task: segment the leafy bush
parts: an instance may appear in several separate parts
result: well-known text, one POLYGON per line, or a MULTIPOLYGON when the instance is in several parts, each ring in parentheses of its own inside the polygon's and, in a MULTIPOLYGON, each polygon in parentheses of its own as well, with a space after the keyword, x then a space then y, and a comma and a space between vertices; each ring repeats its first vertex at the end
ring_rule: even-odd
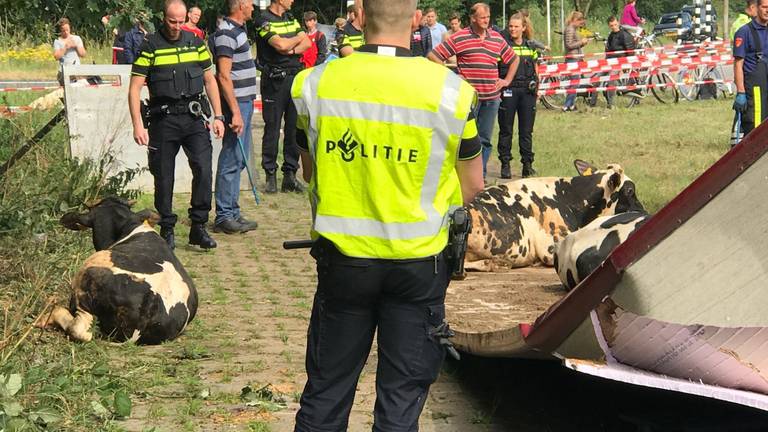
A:
MULTIPOLYGON (((128 396, 128 379, 108 369, 108 356, 98 343, 84 344, 76 349, 58 334, 40 332, 32 325, 53 303, 66 304, 70 290, 69 281, 77 267, 92 251, 90 236, 75 234, 58 226, 58 220, 63 213, 97 197, 108 195, 135 198, 140 194, 128 186, 141 169, 131 169, 109 175, 115 156, 108 154, 96 161, 69 159, 66 126, 58 125, 0 180, 0 326, 0 430, 71 430, 73 426, 110 426, 112 419, 130 416, 131 402, 128 396)), ((15 150, 10 144, 20 142, 46 121, 50 113, 42 113, 13 123, 0 120, 0 134, 8 138, 0 147, 2 162, 15 150)))

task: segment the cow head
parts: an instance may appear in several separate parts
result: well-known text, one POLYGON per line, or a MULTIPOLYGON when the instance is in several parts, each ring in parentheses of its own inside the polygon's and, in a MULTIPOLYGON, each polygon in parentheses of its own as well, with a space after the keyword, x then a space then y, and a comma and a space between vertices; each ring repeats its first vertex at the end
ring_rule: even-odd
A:
POLYGON ((646 212, 644 207, 637 197, 635 184, 629 177, 625 175, 622 167, 617 164, 609 164, 607 168, 603 170, 599 170, 591 164, 582 160, 577 160, 573 162, 580 176, 601 175, 600 181, 600 185, 603 189, 607 204, 603 214, 607 214, 622 213, 632 211, 646 212))
POLYGON ((159 215, 149 210, 143 210, 137 213, 130 210, 133 202, 115 197, 108 197, 86 206, 90 208, 86 213, 72 212, 62 215, 60 222, 64 227, 73 230, 93 229, 93 241, 94 247, 97 251, 106 249, 125 236, 138 226, 146 221, 153 226, 159 219, 159 215))

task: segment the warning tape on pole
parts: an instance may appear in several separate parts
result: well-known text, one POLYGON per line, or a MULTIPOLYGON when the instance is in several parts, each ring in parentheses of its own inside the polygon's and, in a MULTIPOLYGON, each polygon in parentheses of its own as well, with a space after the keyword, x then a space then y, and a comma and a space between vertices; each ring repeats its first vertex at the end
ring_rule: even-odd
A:
POLYGON ((605 52, 601 52, 577 54, 573 54, 557 56, 542 56, 541 59, 546 61, 577 58, 584 59, 604 57, 608 54, 612 55, 623 54, 642 54, 650 51, 664 53, 675 53, 683 51, 708 50, 726 51, 730 50, 730 44, 723 41, 710 41, 708 42, 681 44, 673 44, 661 46, 650 47, 634 49, 634 50, 613 51, 609 53, 605 52))
POLYGON ((552 76, 575 75, 593 73, 617 71, 630 68, 641 69, 648 69, 665 68, 673 66, 682 65, 698 66, 707 63, 730 64, 733 60, 732 54, 724 54, 718 55, 698 57, 684 57, 664 59, 654 59, 638 56, 626 57, 620 59, 610 59, 595 61, 572 63, 567 63, 552 65, 542 65, 538 71, 540 79, 552 76))
MULTIPOLYGON (((569 79, 563 79, 545 82, 539 84, 539 90, 554 88, 565 88, 591 84, 608 81, 612 81, 621 79, 636 78, 646 73, 636 70, 625 70, 619 73, 609 74, 607 72, 589 77, 569 79)), ((673 73, 685 70, 692 70, 702 66, 715 66, 723 63, 715 62, 707 62, 698 64, 684 64, 671 66, 647 74, 654 75, 660 72, 673 73)))
POLYGON ((666 87, 676 87, 680 85, 698 85, 724 83, 730 83, 733 81, 723 80, 702 80, 681 83, 677 82, 639 84, 619 86, 587 87, 560 89, 540 90, 537 95, 541 96, 575 94, 609 91, 627 91, 666 87))

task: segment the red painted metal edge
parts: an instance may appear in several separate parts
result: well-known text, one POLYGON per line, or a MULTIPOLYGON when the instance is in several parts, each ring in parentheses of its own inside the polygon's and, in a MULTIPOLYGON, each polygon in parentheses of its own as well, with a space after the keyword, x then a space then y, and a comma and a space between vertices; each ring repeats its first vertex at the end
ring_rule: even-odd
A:
POLYGON ((615 249, 605 262, 563 298, 552 306, 534 322, 533 326, 523 332, 526 344, 536 351, 553 352, 574 331, 603 298, 611 293, 620 280, 625 269, 641 257, 691 217, 732 182, 744 171, 768 151, 768 125, 764 123, 748 135, 742 142, 715 163, 656 214, 625 242, 615 249))

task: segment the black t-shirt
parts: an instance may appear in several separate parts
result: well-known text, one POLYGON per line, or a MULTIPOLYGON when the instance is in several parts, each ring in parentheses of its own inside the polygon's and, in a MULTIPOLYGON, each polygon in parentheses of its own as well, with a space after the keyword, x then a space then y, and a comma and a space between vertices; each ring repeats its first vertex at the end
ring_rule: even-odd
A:
POLYGON ((267 9, 256 19, 255 24, 257 32, 256 39, 258 60, 260 64, 276 67, 301 69, 303 66, 300 60, 301 55, 297 54, 293 55, 285 55, 278 52, 268 41, 273 37, 291 38, 303 32, 297 20, 288 12, 284 13, 283 16, 279 16, 267 9))

